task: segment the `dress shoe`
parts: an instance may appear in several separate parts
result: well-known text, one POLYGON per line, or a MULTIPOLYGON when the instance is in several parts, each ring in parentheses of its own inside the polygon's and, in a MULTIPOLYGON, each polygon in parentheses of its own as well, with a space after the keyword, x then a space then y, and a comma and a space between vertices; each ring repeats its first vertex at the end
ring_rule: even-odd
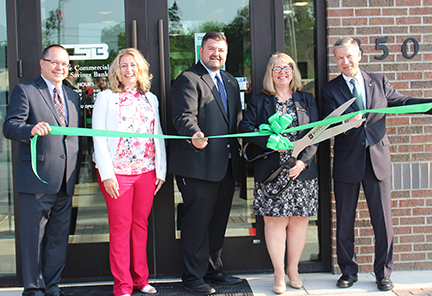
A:
POLYGON ((273 290, 276 294, 283 294, 286 290, 286 284, 281 284, 283 285, 274 285, 273 290))
POLYGON ((225 284, 229 285, 241 283, 242 279, 227 274, 221 271, 219 272, 214 274, 208 275, 207 274, 204 278, 214 283, 221 284, 225 284))
POLYGON ((188 283, 184 282, 183 283, 184 288, 194 294, 205 295, 209 294, 213 294, 217 291, 216 290, 202 280, 198 280, 193 282, 188 283))
POLYGON ((376 282, 377 284, 378 289, 382 291, 388 291, 393 289, 394 287, 394 286, 392 282, 389 277, 383 277, 381 278, 377 278, 376 282))
POLYGON ((347 288, 352 286, 353 284, 354 283, 358 281, 358 276, 356 275, 343 275, 338 279, 337 284, 337 286, 340 288, 347 288))
POLYGON ((65 294, 61 291, 59 291, 59 293, 54 296, 72 296, 69 294, 65 294))
POLYGON ((301 280, 295 281, 291 281, 291 279, 289 283, 291 287, 295 289, 299 289, 302 288, 303 284, 301 280))

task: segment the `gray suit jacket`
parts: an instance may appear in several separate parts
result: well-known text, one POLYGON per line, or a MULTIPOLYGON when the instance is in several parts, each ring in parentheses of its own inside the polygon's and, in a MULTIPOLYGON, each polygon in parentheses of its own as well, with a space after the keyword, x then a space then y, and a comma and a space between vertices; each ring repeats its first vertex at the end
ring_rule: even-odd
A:
MULTIPOLYGON (((79 156, 79 140, 77 136, 46 135, 37 139, 37 170, 41 178, 49 183, 40 182, 32 171, 30 159, 30 131, 39 122, 43 121, 52 126, 59 126, 59 118, 52 97, 44 80, 40 77, 27 83, 21 83, 15 86, 12 92, 8 110, 3 127, 3 132, 6 138, 19 141, 19 145, 16 190, 20 192, 34 194, 53 194, 58 192, 65 175, 67 184, 67 194, 72 195, 78 179, 80 161, 79 156)), ((80 105, 78 94, 64 85, 63 90, 67 104, 68 114, 68 127, 78 127, 79 123, 80 105)))
MULTIPOLYGON (((357 183, 362 180, 365 172, 366 160, 365 137, 368 139, 370 150, 370 156, 374 173, 379 180, 383 180, 390 177, 391 173, 391 162, 389 147, 389 140, 386 131, 385 114, 374 114, 370 113, 366 115, 366 120, 361 127, 352 129, 335 137, 334 150, 333 177, 337 181, 349 183, 357 183)), ((366 109, 373 109, 422 103, 430 103, 432 99, 427 99, 415 98, 403 95, 394 89, 387 79, 385 75, 362 72, 365 84, 366 96, 366 109)), ((322 100, 322 117, 326 116, 353 96, 346 83, 342 75, 325 84, 321 90, 322 100)), ((359 107, 354 102, 344 113, 350 113, 355 111, 359 111, 359 107)))
MULTIPOLYGON (((242 115, 239 87, 235 78, 230 74, 221 70, 221 76, 224 82, 228 100, 228 115, 225 110, 219 93, 212 78, 202 64, 198 63, 182 73, 178 77, 173 83, 170 94, 172 109, 172 120, 179 136, 191 136, 196 132, 202 131, 206 136, 220 135, 236 133, 238 124, 242 115)), ((222 138, 220 139, 210 139, 206 148, 202 149, 196 149, 189 140, 172 140, 170 144, 169 172, 177 175, 216 182, 221 181, 226 176, 230 152, 232 161, 234 176, 242 177, 244 161, 241 157, 240 139, 234 138, 222 138)))

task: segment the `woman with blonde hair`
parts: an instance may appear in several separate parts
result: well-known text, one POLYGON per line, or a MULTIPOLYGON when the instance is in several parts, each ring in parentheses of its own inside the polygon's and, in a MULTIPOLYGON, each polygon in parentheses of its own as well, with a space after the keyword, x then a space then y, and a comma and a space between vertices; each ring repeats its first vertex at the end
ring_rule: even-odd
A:
MULTIPOLYGON (((279 150, 255 161, 254 172, 255 185, 254 190, 254 214, 263 216, 265 225, 265 238, 267 247, 274 269, 274 292, 280 294, 286 292, 285 259, 285 251, 287 255, 287 261, 286 272, 289 278, 291 287, 298 289, 303 286, 298 270, 298 265, 306 241, 309 217, 316 215, 318 199, 318 175, 315 163, 316 144, 304 149, 298 156, 294 168, 283 168, 280 173, 271 183, 267 183, 266 179, 283 164, 286 163, 291 154, 291 150, 279 150), (287 184, 291 178, 291 183, 287 184)), ((301 85, 301 75, 295 62, 287 55, 283 53, 277 53, 272 55, 268 63, 263 83, 263 92, 252 96, 248 104, 248 108, 238 128, 242 132, 256 132, 261 124, 269 124, 268 118, 277 112, 279 116, 287 113, 293 120, 289 128, 319 120, 319 116, 315 100, 312 94, 300 91, 301 85)), ((269 152, 266 146, 268 137, 261 136, 254 138, 244 138, 245 142, 253 143, 260 154, 269 152)), ((302 131, 282 134, 292 142, 302 138, 308 131, 302 131)))
MULTIPOLYGON (((154 197, 164 182, 166 174, 166 158, 165 145, 163 139, 151 139, 120 137, 93 137, 95 151, 93 156, 98 172, 98 181, 107 205, 110 233, 110 259, 111 271, 114 277, 114 284, 113 291, 115 296, 130 296, 135 288, 144 293, 156 293, 156 289, 149 284, 148 277, 149 273, 146 253, 148 220, 154 197)), ((152 134, 162 134, 158 108, 158 98, 149 91, 152 77, 149 73, 149 65, 140 52, 132 48, 128 48, 120 51, 110 67, 109 74, 109 88, 98 94, 94 107, 92 128, 97 129, 152 134)))

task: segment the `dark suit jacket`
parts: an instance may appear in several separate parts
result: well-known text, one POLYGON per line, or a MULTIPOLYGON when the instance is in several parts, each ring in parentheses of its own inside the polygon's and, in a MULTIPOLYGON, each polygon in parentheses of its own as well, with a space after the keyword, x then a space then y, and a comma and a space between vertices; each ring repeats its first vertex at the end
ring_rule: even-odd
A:
MULTIPOLYGON (((219 93, 212 78, 202 64, 199 62, 179 75, 173 83, 170 94, 172 109, 172 120, 179 136, 191 136, 195 133, 201 131, 206 136, 222 135, 236 133, 238 124, 241 119, 242 113, 240 99, 239 87, 235 77, 224 71, 220 70, 227 94, 229 119, 219 93)), ((209 139, 207 147, 203 149, 197 149, 192 145, 190 140, 171 140, 169 163, 169 172, 177 175, 210 181, 217 182, 221 181, 227 173, 229 157, 231 153, 234 177, 243 174, 240 140, 236 138, 220 138, 218 139, 209 139)))
MULTIPOLYGON (((259 128, 262 123, 269 124, 268 118, 276 112, 276 105, 275 96, 269 96, 263 93, 259 93, 252 96, 248 104, 247 111, 239 126, 239 132, 252 132, 259 128)), ((312 94, 300 91, 294 93, 292 97, 296 106, 299 125, 301 125, 316 121, 319 119, 318 111, 315 100, 312 94)), ((254 163, 254 177, 257 182, 262 182, 270 176, 273 171, 280 167, 280 156, 277 151, 264 158, 257 159, 254 163)), ((308 166, 299 176, 299 180, 308 180, 318 176, 315 160, 315 154, 319 145, 312 145, 307 147, 299 154, 298 159, 306 163, 308 166)), ((259 137, 245 137, 243 141, 255 144, 258 148, 256 149, 255 154, 260 154, 269 150, 266 146, 269 136, 261 136, 259 137)), ((305 135, 310 130, 303 130, 299 132, 299 139, 305 135)))
MULTIPOLYGON (((386 131, 385 114, 374 114, 370 113, 366 115, 366 121, 361 127, 352 129, 335 137, 334 150, 333 177, 337 181, 349 183, 357 183, 362 180, 365 172, 366 157, 365 140, 366 135, 368 140, 370 149, 370 156, 374 173, 379 180, 383 180, 391 176, 391 172, 389 142, 386 131)), ((431 102, 431 99, 422 99, 405 96, 395 90, 388 80, 385 75, 368 73, 361 71, 364 78, 366 93, 366 109, 373 109, 414 104, 431 102)), ((323 86, 321 90, 322 100, 322 116, 326 116, 339 106, 348 100, 353 97, 351 92, 342 75, 340 75, 323 86)), ((350 113, 359 110, 357 104, 353 103, 344 113, 350 113)))
MULTIPOLYGON (((52 96, 44 80, 40 77, 27 83, 21 83, 15 86, 12 92, 8 110, 3 127, 4 136, 9 139, 19 141, 16 191, 33 194, 53 194, 58 192, 62 183, 64 174, 66 169, 67 193, 71 196, 78 179, 79 165, 79 140, 77 136, 46 135, 37 139, 37 169, 40 177, 49 184, 45 184, 37 179, 31 168, 30 155, 30 131, 39 122, 43 121, 52 126, 59 126, 59 119, 52 96)), ((78 127, 80 110, 78 94, 67 87, 63 87, 68 110, 68 127, 78 127)))

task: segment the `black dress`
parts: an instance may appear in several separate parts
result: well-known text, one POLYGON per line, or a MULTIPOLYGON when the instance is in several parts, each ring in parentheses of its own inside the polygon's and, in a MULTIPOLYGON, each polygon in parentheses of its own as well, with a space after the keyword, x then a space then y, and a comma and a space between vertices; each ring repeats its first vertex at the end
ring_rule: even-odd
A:
MULTIPOLYGON (((318 202, 318 177, 310 180, 301 181, 297 179, 293 180, 289 186, 280 194, 273 198, 266 197, 261 188, 263 183, 255 182, 254 191, 254 214, 264 216, 278 217, 295 216, 308 217, 316 215, 318 202)), ((287 113, 293 120, 289 128, 298 126, 298 122, 296 108, 292 99, 288 99, 286 103, 281 103, 276 99, 276 111, 280 115, 282 115, 284 105, 287 104, 287 113)), ((283 169, 275 181, 268 185, 266 189, 269 193, 273 191, 278 192, 280 187, 285 186, 288 181, 288 169, 283 169)), ((280 164, 284 163, 291 155, 292 150, 287 150, 280 153, 280 164)), ((298 132, 295 132, 281 135, 288 137, 291 142, 298 140, 298 132)))

